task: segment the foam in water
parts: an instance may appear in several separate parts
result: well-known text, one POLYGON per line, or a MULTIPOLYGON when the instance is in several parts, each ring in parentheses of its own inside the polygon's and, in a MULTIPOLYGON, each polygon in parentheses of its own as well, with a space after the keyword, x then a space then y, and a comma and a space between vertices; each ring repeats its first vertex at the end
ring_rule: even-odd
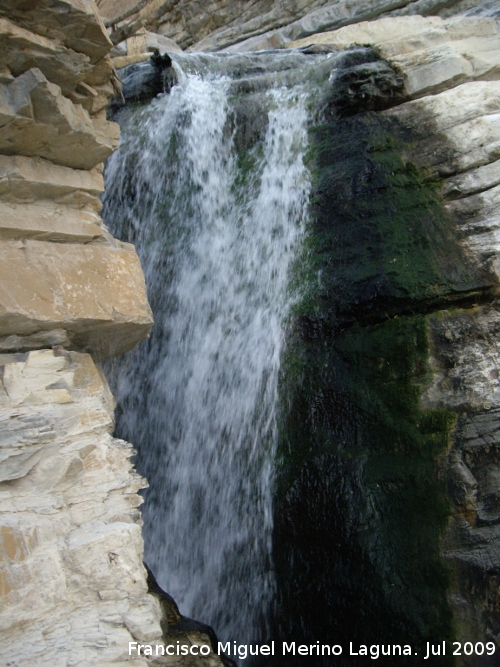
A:
POLYGON ((311 61, 301 54, 263 54, 251 57, 205 56, 177 57, 179 84, 168 94, 131 113, 123 129, 119 151, 107 162, 104 218, 115 234, 135 243, 142 262, 156 323, 150 339, 108 369, 119 406, 117 432, 138 447, 137 468, 150 482, 143 506, 145 557, 159 584, 175 598, 182 613, 213 625, 221 640, 254 641, 266 636, 266 621, 274 590, 271 547, 273 463, 277 438, 278 379, 286 320, 295 296, 289 288, 290 271, 304 237, 310 184, 304 157, 307 146, 308 101, 313 89, 306 83, 308 74, 284 76, 311 61), (242 103, 242 91, 258 90, 253 117, 236 113, 235 108, 252 107, 250 98, 242 103), (281 73, 262 82, 272 60, 272 69, 281 73), (243 125, 247 123, 255 129, 249 140, 243 125))

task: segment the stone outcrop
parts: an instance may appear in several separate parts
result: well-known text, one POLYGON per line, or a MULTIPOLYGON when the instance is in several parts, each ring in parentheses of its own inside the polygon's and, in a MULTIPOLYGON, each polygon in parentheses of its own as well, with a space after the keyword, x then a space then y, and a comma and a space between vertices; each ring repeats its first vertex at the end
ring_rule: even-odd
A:
POLYGON ((141 265, 132 245, 115 240, 108 232, 100 215, 103 162, 118 145, 119 126, 106 120, 106 106, 120 88, 109 54, 112 45, 92 0, 55 0, 18 3, 7 0, 0 8, 0 603, 1 663, 7 665, 147 665, 222 665, 215 653, 210 629, 171 613, 175 607, 152 595, 142 559, 143 548, 138 491, 148 484, 132 469, 132 446, 111 436, 114 426, 114 400, 97 362, 130 349, 150 333, 152 322, 141 265), (162 655, 166 644, 208 646, 208 657, 162 655), (144 645, 141 653, 129 649, 129 641, 144 645))
MULTIPOLYGON (((300 471, 284 470, 277 512, 277 556, 283 570, 283 592, 293 576, 287 568, 288 543, 296 539, 295 560, 316 573, 323 567, 334 574, 321 609, 335 617, 337 600, 348 619, 351 612, 348 600, 355 599, 357 608, 373 604, 380 619, 389 611, 393 630, 398 633, 395 610, 411 625, 414 612, 436 629, 437 615, 430 623, 427 606, 418 613, 418 598, 427 584, 429 597, 437 594, 429 580, 413 582, 427 552, 414 550, 422 538, 434 553, 423 569, 451 582, 448 595, 456 640, 500 643, 499 569, 500 565, 498 469, 499 397, 498 357, 500 257, 498 239, 500 192, 500 23, 493 18, 452 18, 399 16, 345 27, 288 44, 312 54, 349 48, 332 80, 327 125, 318 130, 318 182, 315 202, 319 267, 323 267, 321 291, 303 316, 304 343, 291 342, 309 361, 308 378, 304 374, 288 437, 308 452, 300 471), (337 536, 332 556, 316 568, 313 544, 329 532, 337 536), (407 524, 401 544, 395 546, 385 533, 384 519, 390 511, 394 527, 400 519, 407 524), (318 337, 325 350, 320 364, 310 340, 318 337), (442 527, 441 538, 424 531, 425 522, 442 527), (386 592, 370 600, 367 590, 378 585, 386 592), (376 67, 368 45, 387 61, 376 67), (427 493, 418 496, 420 475, 426 477, 427 493), (449 572, 439 574, 438 548, 449 572), (317 526, 306 527, 305 516, 317 516, 317 526), (316 484, 322 487, 316 503, 311 498, 316 484), (308 401, 312 407, 309 415, 299 413, 308 401), (416 494, 410 504, 405 488, 416 494), (405 595, 397 597, 401 578, 405 595), (357 517, 351 513, 353 503, 360 509, 357 517), (387 572, 398 573, 383 583, 387 572)), ((326 582, 305 582, 300 613, 322 619, 318 597, 307 597, 326 582)), ((448 633, 444 597, 435 596, 435 611, 441 607, 442 637, 448 633)), ((492 665, 482 657, 461 658, 457 665, 492 665)), ((371 630, 365 619, 362 635, 367 639, 371 630)))
MULTIPOLYGON (((37 240, 37 230, 27 230, 30 238, 21 240, 7 239, 0 241, 0 279, 3 285, 10 285, 3 293, 0 326, 3 336, 22 336, 53 329, 65 329, 72 348, 91 351, 98 360, 134 347, 138 340, 146 336, 151 326, 151 317, 143 286, 143 278, 138 258, 132 247, 119 244, 112 248, 106 243, 93 245, 83 235, 93 223, 87 223, 87 229, 78 230, 77 223, 68 216, 55 214, 49 210, 45 222, 47 227, 54 218, 54 232, 61 241, 67 228, 66 243, 37 240), (81 243, 77 244, 79 230, 81 243)), ((27 213, 33 215, 33 207, 28 207, 27 213)), ((81 227, 87 222, 83 216, 81 227)), ((44 221, 39 219, 41 228, 44 221)), ((41 237, 47 234, 42 231, 41 237)))
POLYGON ((0 348, 1 354, 0 423, 0 527, 2 664, 20 665, 32 661, 42 665, 66 664, 69 658, 76 664, 114 664, 128 661, 128 641, 161 639, 161 609, 148 592, 141 560, 142 546, 137 492, 145 483, 130 467, 131 445, 111 438, 114 403, 106 383, 87 351, 97 359, 129 349, 148 333, 152 322, 139 261, 132 247, 116 242, 108 233, 99 214, 103 183, 101 162, 117 147, 118 127, 102 115, 115 90, 109 52, 111 44, 91 1, 63 1, 55 3, 2 3, 0 23, 1 82, 0 87, 0 348))
POLYGON ((30 349, 22 338, 53 330, 65 330, 64 343, 72 349, 90 351, 99 359, 129 349, 147 334, 152 322, 139 261, 133 249, 112 239, 100 218, 100 194, 103 190, 102 163, 118 145, 119 127, 105 119, 105 108, 116 90, 116 77, 108 53, 112 45, 91 1, 61 1, 55 4, 40 2, 21 9, 18 3, 3 4, 0 13, 0 52, 2 56, 2 81, 0 85, 0 241, 2 260, 2 285, 9 285, 0 294, 0 339, 19 340, 20 349, 30 349))
MULTIPOLYGON (((0 355, 0 530, 0 593, 2 601, 0 616, 1 647, 0 660, 4 665, 24 665, 30 660, 39 665, 66 664, 69 658, 74 665, 149 664, 173 664, 220 665, 218 657, 214 655, 188 663, 161 656, 151 662, 133 651, 129 656, 129 642, 152 644, 153 657, 170 632, 175 632, 180 618, 169 619, 169 608, 148 592, 146 574, 141 561, 142 543, 138 490, 146 484, 130 464, 131 444, 112 438, 114 402, 104 377, 88 354, 66 351, 59 348, 0 355)), ((171 643, 211 645, 206 627, 193 626, 177 632, 171 643)))
POLYGON ((88 355, 60 349, 1 355, 0 415, 1 433, 0 491, 2 575, 0 625, 3 638, 0 656, 2 664, 21 665, 30 659, 41 665, 64 664, 70 655, 75 664, 122 664, 128 660, 128 641, 152 641, 161 637, 159 605, 148 593, 141 559, 142 545, 137 492, 145 483, 130 467, 131 445, 111 437, 114 403, 103 376, 88 355))
POLYGON ((20 154, 45 158, 55 163, 77 169, 91 169, 109 156, 117 146, 118 134, 116 127, 99 118, 93 120, 80 104, 76 105, 62 94, 59 87, 49 82, 39 68, 32 68, 16 78, 8 85, 3 84, 0 93, 2 104, 0 111, 0 120, 3 128, 0 149, 4 154, 20 154))
POLYGON ((452 586, 450 597, 459 636, 474 641, 494 640, 498 646, 499 611, 499 592, 498 569, 500 561, 500 498, 498 480, 500 472, 499 445, 500 415, 499 369, 498 346, 500 311, 494 303, 465 310, 444 311, 428 319, 432 353, 433 383, 424 396, 426 406, 443 408, 455 411, 457 418, 451 450, 443 462, 443 476, 446 480, 453 511, 451 522, 443 544, 443 552, 452 574, 452 586))
MULTIPOLYGON (((131 466, 132 445, 112 437, 114 402, 103 375, 94 362, 130 349, 148 333, 153 323, 139 260, 132 246, 112 239, 101 218, 102 162, 117 147, 119 128, 104 117, 108 101, 120 89, 108 54, 112 46, 92 0, 61 0, 18 3, 6 1, 0 8, 0 598, 1 663, 7 665, 36 665, 187 664, 174 657, 147 658, 129 649, 130 641, 163 648, 169 626, 165 608, 149 591, 144 565, 138 490, 146 484, 131 466)), ((211 644, 203 628, 176 634, 180 644, 211 644)), ((221 664, 212 652, 208 659, 193 659, 189 664, 221 664)))
POLYGON ((490 6, 491 1, 471 0, 374 0, 362 3, 355 0, 301 0, 297 2, 282 2, 278 0, 246 0, 236 3, 229 0, 204 2, 202 7, 192 0, 175 0, 168 2, 161 0, 101 0, 98 4, 107 25, 113 28, 111 36, 115 44, 145 27, 150 31, 166 36, 183 48, 192 51, 216 51, 234 46, 236 50, 244 51, 280 47, 293 40, 348 25, 401 14, 448 16, 466 11, 494 16, 497 8, 490 6))
POLYGON ((500 66, 498 45, 499 35, 498 20, 482 18, 476 19, 459 17, 445 20, 439 17, 416 17, 391 18, 349 26, 333 32, 327 32, 286 44, 290 48, 304 48, 312 43, 335 49, 343 49, 358 44, 369 44, 377 48, 380 54, 404 74, 406 93, 413 99, 453 88, 462 83, 473 80, 497 81, 500 75, 500 66))

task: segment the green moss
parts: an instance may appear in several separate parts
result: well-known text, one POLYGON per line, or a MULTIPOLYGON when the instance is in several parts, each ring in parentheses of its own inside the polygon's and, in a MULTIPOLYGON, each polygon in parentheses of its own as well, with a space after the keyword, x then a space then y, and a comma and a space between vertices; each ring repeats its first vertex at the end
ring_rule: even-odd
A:
MULTIPOLYGON (((436 460, 448 447, 453 418, 446 410, 423 410, 419 399, 428 379, 426 323, 424 315, 391 319, 378 325, 356 326, 337 334, 298 332, 290 343, 284 366, 283 394, 287 397, 287 415, 282 431, 276 499, 277 532, 276 553, 279 571, 286 571, 286 590, 300 590, 300 616, 310 618, 323 604, 323 612, 314 629, 318 640, 332 623, 354 641, 401 642, 423 647, 426 641, 440 641, 451 637, 451 622, 446 599, 447 576, 439 555, 439 540, 447 523, 449 511, 446 490, 437 475, 436 460), (309 530, 304 523, 317 523, 318 536, 304 540, 309 530), (328 485, 328 497, 318 494, 317 485, 328 485), (304 502, 308 509, 304 518, 298 509, 304 502), (318 591, 328 591, 322 601, 318 591), (310 573, 304 578, 305 562, 310 573)), ((287 606, 294 604, 284 592, 287 606)), ((441 658, 441 665, 452 664, 441 658)), ((402 664, 414 664, 413 659, 402 664)))
MULTIPOLYGON (((314 229, 308 241, 308 253, 311 258, 309 273, 319 278, 319 287, 315 286, 309 301, 314 317, 320 307, 324 317, 376 319, 401 312, 418 312, 434 307, 440 302, 484 285, 485 276, 465 258, 453 222, 444 209, 439 192, 440 183, 405 157, 412 147, 412 137, 388 118, 374 112, 316 126, 311 133, 314 158, 314 192, 312 202, 314 229)), ((301 303, 300 314, 307 315, 307 304, 301 303)))
POLYGON ((256 189, 259 185, 261 173, 258 167, 262 162, 263 149, 261 143, 248 149, 242 149, 237 152, 236 175, 233 184, 233 191, 236 195, 237 199, 241 202, 248 198, 248 191, 256 189))
MULTIPOLYGON (((313 129, 313 197, 310 233, 295 269, 295 280, 301 289, 283 365, 281 386, 282 414, 276 490, 276 558, 281 616, 291 619, 283 634, 313 642, 329 636, 367 643, 408 643, 421 653, 397 664, 420 665, 425 642, 452 639, 452 624, 446 596, 448 581, 438 544, 447 524, 449 512, 446 490, 437 473, 438 459, 447 450, 454 418, 448 411, 423 409, 420 396, 430 381, 426 313, 445 301, 450 293, 466 292, 481 283, 482 277, 465 259, 451 219, 446 214, 439 193, 440 183, 406 158, 413 138, 377 114, 366 114, 313 129)), ((453 665, 452 657, 439 657, 435 665, 453 665)), ((338 665, 357 665, 349 657, 338 665)))

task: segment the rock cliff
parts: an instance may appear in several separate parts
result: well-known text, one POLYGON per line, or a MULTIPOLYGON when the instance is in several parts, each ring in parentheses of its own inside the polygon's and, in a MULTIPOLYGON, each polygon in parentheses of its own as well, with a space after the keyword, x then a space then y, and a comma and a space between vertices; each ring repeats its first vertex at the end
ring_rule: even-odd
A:
POLYGON ((182 629, 183 617, 157 593, 150 595, 144 566, 138 490, 147 485, 130 464, 132 446, 111 436, 114 425, 114 400, 96 362, 131 348, 151 330, 152 319, 139 260, 132 246, 113 239, 100 218, 103 162, 118 145, 119 127, 105 119, 108 101, 120 88, 109 54, 112 44, 92 0, 40 0, 22 3, 6 0, 0 8, 0 629, 1 633, 0 662, 4 665, 75 665, 220 664, 218 657, 198 658, 159 657, 151 660, 129 650, 129 642, 164 646, 164 642, 211 645, 206 628, 192 623, 182 629))
MULTIPOLYGON (((293 610, 292 636, 312 618, 317 637, 328 632, 327 618, 336 618, 337 632, 374 641, 389 626, 395 641, 409 635, 474 641, 499 640, 498 571, 500 564, 498 533, 498 375, 497 371, 499 158, 500 22, 486 18, 415 17, 386 18, 308 37, 288 45, 310 53, 349 48, 326 96, 326 120, 312 132, 316 174, 310 251, 314 270, 322 275, 300 307, 286 362, 293 378, 286 389, 292 409, 285 428, 276 517, 276 557, 284 579, 280 585, 283 606, 293 610), (288 595, 291 581, 301 609, 288 595), (314 590, 327 590, 320 602, 314 590)), ((460 657, 457 664, 476 665, 495 664, 482 657, 460 657)))
POLYGON ((439 15, 445 17, 464 12, 494 16, 498 14, 498 8, 492 0, 374 0, 362 3, 355 0, 296 0, 284 2, 280 0, 246 0, 236 3, 226 0, 212 0, 202 3, 191 0, 101 0, 97 3, 107 25, 112 27, 111 38, 115 44, 134 34, 142 27, 171 39, 184 49, 192 51, 217 51, 231 47, 243 51, 279 47, 295 39, 356 23, 397 15, 439 15))
MULTIPOLYGON (((125 4, 104 0, 99 5, 119 42, 134 23, 154 29, 188 49, 259 48, 288 45, 311 53, 348 49, 344 63, 325 98, 330 121, 314 129, 317 173, 315 196, 316 236, 309 253, 322 273, 322 285, 300 306, 288 360, 297 378, 289 403, 296 408, 285 429, 286 446, 298 445, 295 460, 281 468, 276 509, 276 549, 281 601, 295 616, 286 632, 312 625, 328 634, 331 617, 368 633, 362 605, 398 620, 395 638, 422 622, 447 636, 472 641, 499 640, 499 476, 498 439, 500 407, 497 341, 499 326, 500 70, 499 27, 494 3, 469 1, 238 3, 217 3, 218 11, 200 11, 196 2, 125 4), (321 538, 334 533, 335 547, 330 553, 321 538), (340 588, 336 576, 352 582, 352 589, 340 588), (445 18, 462 10, 470 17, 445 18), (343 562, 357 570, 341 572, 343 562)), ((118 145, 117 125, 106 121, 106 106, 120 86, 108 55, 113 45, 92 0, 3 1, 0 11, 0 593, 1 662, 8 665, 172 664, 169 658, 152 662, 128 653, 128 642, 210 644, 209 632, 185 623, 160 591, 150 596, 143 566, 137 491, 146 483, 130 467, 131 446, 113 437, 113 399, 96 362, 132 348, 153 325, 141 269, 134 248, 111 237, 99 216, 103 161, 118 145)), ((221 664, 214 656, 178 664, 221 664)))
MULTIPOLYGON (((291 42, 291 27, 237 44, 237 49, 287 45, 311 56, 331 52, 338 65, 317 102, 326 114, 311 131, 313 183, 311 236, 307 248, 309 266, 302 267, 301 277, 314 276, 296 313, 284 362, 282 393, 286 407, 282 427, 275 511, 275 554, 278 579, 277 637, 315 642, 333 636, 368 642, 441 641, 445 640, 499 643, 498 569, 500 565, 498 534, 497 387, 498 254, 500 25, 487 7, 450 3, 442 12, 467 11, 462 16, 405 16, 401 6, 392 16, 358 23, 350 18, 342 28, 291 42)), ((216 49, 228 46, 219 39, 224 31, 212 28, 203 45, 216 49)), ((488 665, 486 657, 460 657, 456 665, 488 665)))

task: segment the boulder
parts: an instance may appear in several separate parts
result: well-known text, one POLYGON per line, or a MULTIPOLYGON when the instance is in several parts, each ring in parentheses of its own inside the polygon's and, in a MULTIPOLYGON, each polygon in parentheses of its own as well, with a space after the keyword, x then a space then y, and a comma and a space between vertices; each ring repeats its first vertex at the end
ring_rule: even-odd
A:
MULTIPOLYGON (((147 62, 139 62, 130 65, 120 71, 122 90, 120 95, 116 95, 109 105, 109 110, 112 115, 126 104, 149 101, 160 94, 169 92, 178 81, 176 72, 172 65, 172 60, 168 54, 161 55, 157 49, 153 54, 149 54, 147 62)), ((126 57, 127 60, 136 56, 126 57)))
POLYGON ((66 331, 73 347, 90 351, 98 358, 103 358, 129 350, 146 336, 152 325, 152 317, 147 301, 143 275, 138 258, 131 245, 116 243, 116 248, 108 245, 80 245, 72 243, 52 243, 40 241, 2 239, 0 243, 0 284, 9 287, 2 290, 0 297, 0 335, 27 335, 42 331, 61 329, 66 331))
POLYGON ((39 69, 34 68, 21 75, 8 85, 0 84, 0 124, 2 131, 0 142, 0 152, 8 154, 19 154, 46 158, 57 164, 80 169, 91 169, 109 156, 117 146, 119 134, 118 126, 103 120, 93 120, 81 106, 75 106, 70 100, 63 96, 59 87, 48 81, 39 69))
POLYGON ((96 62, 105 56, 111 50, 112 45, 98 12, 95 2, 91 0, 37 0, 33 2, 29 0, 3 0, 0 9, 0 15, 6 17, 20 26, 43 36, 60 41, 65 47, 89 56, 92 63, 96 62))

